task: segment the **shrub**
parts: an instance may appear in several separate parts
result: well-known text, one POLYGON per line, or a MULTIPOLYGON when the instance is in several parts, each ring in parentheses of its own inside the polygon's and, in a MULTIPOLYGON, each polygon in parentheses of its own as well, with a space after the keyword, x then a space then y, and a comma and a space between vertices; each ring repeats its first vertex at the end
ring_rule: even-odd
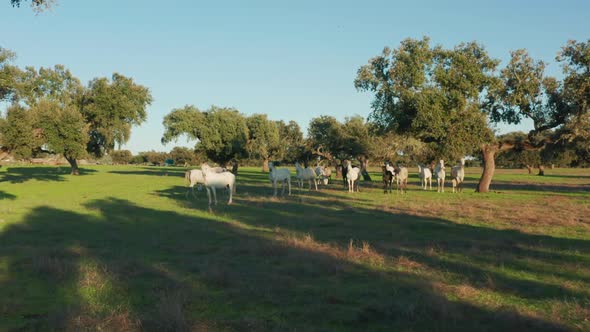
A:
POLYGON ((131 161, 133 157, 132 153, 128 150, 118 150, 110 152, 110 155, 114 164, 127 164, 131 161))

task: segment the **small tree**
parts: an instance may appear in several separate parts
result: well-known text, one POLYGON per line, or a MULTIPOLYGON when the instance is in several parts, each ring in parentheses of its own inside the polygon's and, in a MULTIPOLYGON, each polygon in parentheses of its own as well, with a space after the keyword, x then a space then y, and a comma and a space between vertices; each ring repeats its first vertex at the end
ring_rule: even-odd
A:
POLYGON ((246 149, 249 159, 254 158, 262 159, 262 172, 269 172, 269 162, 271 158, 276 156, 280 150, 279 128, 276 122, 269 120, 265 114, 254 114, 246 119, 249 134, 246 149))
POLYGON ((88 151, 97 156, 101 156, 113 150, 116 144, 126 143, 130 138, 132 125, 141 125, 147 118, 146 107, 152 103, 151 94, 146 87, 137 84, 131 79, 115 72, 110 80, 106 78, 95 78, 89 84, 84 94, 82 102, 82 112, 90 125, 88 151))
POLYGON ((163 165, 165 162, 169 157, 169 155, 165 152, 159 152, 151 150, 153 151, 143 152, 141 154, 145 155, 145 159, 146 159, 148 163, 150 163, 154 165, 163 165))
POLYGON ((305 144, 302 132, 300 126, 296 122, 292 120, 287 123, 281 120, 276 122, 279 130, 279 140, 280 138, 279 150, 277 153, 278 158, 288 163, 294 164, 297 160, 305 144))
POLYGON ((311 120, 308 131, 308 144, 314 147, 312 150, 316 155, 329 153, 329 155, 341 160, 349 159, 353 158, 359 160, 363 176, 366 181, 370 181, 370 177, 367 171, 369 161, 370 149, 372 137, 371 138, 369 127, 362 118, 358 116, 346 118, 343 124, 331 116, 321 116, 311 120))
POLYGON ((175 165, 196 165, 201 161, 193 150, 185 147, 174 147, 169 154, 170 158, 174 160, 175 165))
POLYGON ((213 106, 208 110, 204 112, 193 106, 185 106, 184 108, 178 109, 174 109, 165 117, 163 122, 165 130, 162 140, 164 144, 178 139, 181 135, 185 135, 194 140, 198 140, 195 150, 204 152, 209 159, 224 166, 232 159, 237 158, 245 153, 245 147, 248 140, 248 129, 245 117, 235 109, 229 108, 221 108, 213 106))
POLYGON ((115 150, 110 153, 113 163, 118 164, 126 164, 130 163, 133 157, 131 151, 127 150, 115 150))

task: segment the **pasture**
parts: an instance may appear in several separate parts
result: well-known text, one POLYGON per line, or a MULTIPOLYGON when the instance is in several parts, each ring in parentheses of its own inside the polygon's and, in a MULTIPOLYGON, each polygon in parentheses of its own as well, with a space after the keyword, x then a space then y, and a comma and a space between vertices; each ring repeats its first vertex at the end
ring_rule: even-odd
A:
POLYGON ((0 171, 0 330, 211 331, 519 331, 590 330, 590 169, 548 169, 545 178, 526 174, 526 170, 497 170, 490 194, 473 193, 481 169, 467 169, 465 192, 453 195, 449 181, 445 193, 419 190, 417 169, 412 166, 407 194, 384 194, 379 171, 375 168, 371 185, 361 180, 359 193, 347 193, 339 179, 317 192, 293 188, 293 196, 272 198, 273 190, 268 175, 255 168, 240 168, 233 205, 227 206, 227 193, 218 191, 219 204, 208 212, 206 192, 197 192, 197 199, 185 200, 186 186, 183 168, 115 166, 82 167, 80 176, 70 176, 68 167, 3 166, 0 171))

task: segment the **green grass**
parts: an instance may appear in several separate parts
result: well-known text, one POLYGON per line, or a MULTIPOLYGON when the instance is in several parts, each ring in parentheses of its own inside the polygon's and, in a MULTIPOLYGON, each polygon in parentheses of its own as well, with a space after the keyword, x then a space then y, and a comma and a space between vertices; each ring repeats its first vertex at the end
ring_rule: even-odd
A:
POLYGON ((235 205, 227 206, 225 193, 219 194, 220 204, 209 211, 205 192, 197 192, 197 199, 185 200, 184 172, 181 168, 85 166, 81 176, 70 176, 66 167, 35 167, 5 166, 0 169, 0 330, 95 330, 296 331, 497 331, 590 330, 590 170, 548 169, 545 178, 526 174, 526 170, 498 170, 491 194, 477 194, 473 192, 480 170, 468 169, 466 190, 460 194, 430 192, 418 190, 416 173, 412 174, 408 195, 383 194, 378 173, 373 174, 373 184, 361 183, 361 193, 348 194, 339 180, 316 193, 294 189, 292 196, 273 200, 268 176, 253 168, 240 169, 235 205))

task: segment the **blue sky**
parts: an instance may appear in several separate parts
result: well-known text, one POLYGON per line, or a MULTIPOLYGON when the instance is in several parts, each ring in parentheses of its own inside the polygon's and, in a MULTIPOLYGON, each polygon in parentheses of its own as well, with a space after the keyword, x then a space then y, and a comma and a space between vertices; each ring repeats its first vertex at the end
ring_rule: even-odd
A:
MULTIPOLYGON (((150 88, 155 101, 148 109, 148 121, 133 130, 131 140, 123 147, 136 152, 150 150, 168 151, 175 145, 193 146, 185 140, 164 146, 159 142, 163 132, 162 118, 173 109, 190 103, 204 110, 211 105, 235 107, 245 114, 266 113, 271 119, 296 120, 305 130, 310 119, 323 114, 332 115, 339 119, 356 114, 367 117, 371 94, 356 92, 353 83, 357 69, 387 46, 394 48, 406 37, 430 36, 433 42, 450 47, 460 42, 476 40, 484 45, 492 56, 507 61, 510 49, 527 48, 532 56, 549 62, 549 74, 560 75, 560 69, 553 58, 568 39, 586 40, 590 38, 590 1, 580 1, 408 1, 195 1, 110 0, 92 1, 58 0, 59 5, 50 12, 36 15, 26 5, 19 9, 10 7, 9 0, 0 0, 0 46, 17 52, 16 65, 49 66, 64 64, 85 83, 93 78, 119 72, 150 88)), ((529 130, 529 123, 518 126, 500 126, 500 132, 516 129, 529 130)))

